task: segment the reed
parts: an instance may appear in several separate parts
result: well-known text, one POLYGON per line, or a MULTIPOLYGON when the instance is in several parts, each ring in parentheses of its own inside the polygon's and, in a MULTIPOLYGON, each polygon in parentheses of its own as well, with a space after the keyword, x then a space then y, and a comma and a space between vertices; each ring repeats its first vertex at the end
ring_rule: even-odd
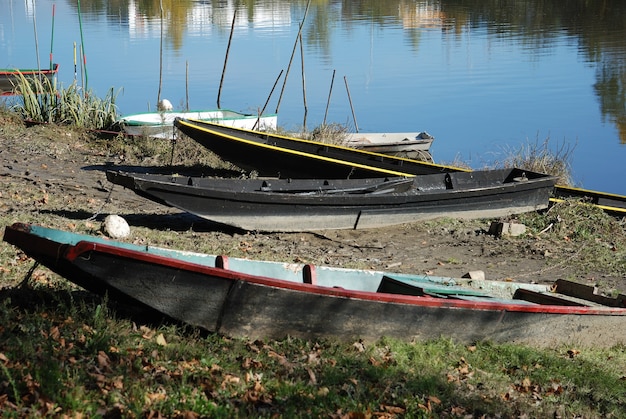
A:
POLYGON ((99 98, 91 91, 85 91, 75 82, 68 87, 58 89, 52 81, 46 78, 28 77, 21 74, 16 89, 18 93, 17 102, 12 108, 25 120, 36 122, 69 125, 89 129, 108 129, 112 128, 117 117, 117 108, 115 104, 117 96, 112 87, 103 98, 99 98))
POLYGON ((512 149, 505 153, 506 155, 502 164, 505 167, 517 167, 536 172, 546 173, 558 177, 557 183, 563 185, 573 185, 571 170, 571 161, 575 147, 568 143, 564 142, 553 147, 549 136, 541 142, 537 137, 534 143, 528 142, 522 145, 517 149, 512 149))

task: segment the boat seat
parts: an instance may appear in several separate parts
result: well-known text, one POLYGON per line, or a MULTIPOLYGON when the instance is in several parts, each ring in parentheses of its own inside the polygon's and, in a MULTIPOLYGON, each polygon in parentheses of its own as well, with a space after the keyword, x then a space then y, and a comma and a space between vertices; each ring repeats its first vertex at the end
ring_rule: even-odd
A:
POLYGON ((441 298, 452 298, 466 296, 478 297, 491 299, 491 296, 479 290, 439 283, 418 277, 413 278, 399 277, 395 277, 388 275, 384 275, 376 292, 384 293, 399 294, 405 295, 422 296, 426 295, 441 298))
POLYGON ((532 302, 545 305, 600 307, 618 307, 622 308, 626 306, 625 301, 625 297, 622 293, 615 298, 602 296, 595 293, 594 287, 563 280, 557 280, 549 292, 540 292, 521 289, 516 290, 513 298, 532 302))

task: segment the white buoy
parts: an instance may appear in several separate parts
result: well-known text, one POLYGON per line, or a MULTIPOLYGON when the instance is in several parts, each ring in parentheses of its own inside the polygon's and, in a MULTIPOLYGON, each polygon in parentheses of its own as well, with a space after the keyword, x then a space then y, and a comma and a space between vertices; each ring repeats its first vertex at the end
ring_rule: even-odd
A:
POLYGON ((170 101, 166 99, 161 99, 163 100, 160 100, 157 106, 157 109, 160 111, 168 111, 173 110, 173 106, 170 101))
POLYGON ((117 215, 108 215, 104 220, 101 229, 103 233, 109 237, 116 239, 127 238, 130 234, 130 228, 126 220, 121 217, 117 215))

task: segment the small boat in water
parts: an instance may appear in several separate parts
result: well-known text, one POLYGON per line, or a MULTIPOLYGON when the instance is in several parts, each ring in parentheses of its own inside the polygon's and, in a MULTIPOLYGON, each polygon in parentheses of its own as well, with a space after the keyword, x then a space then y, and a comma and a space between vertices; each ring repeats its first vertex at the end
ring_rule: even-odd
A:
POLYGON ((222 125, 232 127, 251 130, 275 130, 277 126, 277 115, 273 114, 261 115, 240 113, 232 110, 222 109, 217 109, 213 110, 183 111, 164 110, 157 112, 150 112, 127 115, 120 118, 116 121, 127 135, 169 139, 174 138, 174 134, 173 121, 177 118, 190 118, 222 125))
POLYGON ((44 78, 53 83, 58 73, 59 64, 53 64, 52 68, 48 69, 0 69, 0 96, 10 96, 16 94, 15 87, 21 83, 22 78, 29 80, 35 78, 44 78))
POLYGON ((192 326, 234 337, 257 339, 296 337, 308 339, 329 338, 345 341, 360 339, 371 341, 384 337, 413 341, 444 337, 467 343, 484 340, 548 347, 566 344, 578 347, 609 347, 626 343, 626 294, 611 298, 594 294, 592 287, 561 280, 547 285, 448 278, 231 258, 138 245, 32 225, 16 223, 5 228, 4 241, 17 247, 43 265, 81 287, 114 301, 145 307, 192 326))
POLYGON ((464 218, 485 218, 502 217, 547 208, 556 177, 515 169, 499 169, 482 171, 441 173, 411 177, 350 179, 230 179, 130 173, 107 171, 107 179, 151 200, 186 211, 212 221, 246 230, 271 231, 301 231, 335 229, 349 229, 381 227, 441 217, 464 218))

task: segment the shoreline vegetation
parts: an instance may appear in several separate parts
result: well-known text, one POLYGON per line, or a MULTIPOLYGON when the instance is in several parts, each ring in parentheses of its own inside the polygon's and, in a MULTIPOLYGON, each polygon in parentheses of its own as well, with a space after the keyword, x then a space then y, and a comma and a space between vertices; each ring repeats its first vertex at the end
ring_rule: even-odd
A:
MULTIPOLYGON (((0 412, 7 418, 128 418, 273 417, 384 418, 473 417, 625 418, 626 414, 626 347, 582 348, 572 345, 542 349, 518 345, 481 342, 468 345, 445 339, 404 343, 386 338, 374 343, 292 339, 260 341, 230 338, 181 325, 88 293, 35 263, 16 248, 0 242, 0 412)), ((169 142, 118 138, 104 140, 88 133, 95 114, 91 109, 71 122, 66 116, 56 120, 46 101, 33 103, 48 125, 27 128, 23 120, 33 118, 22 110, 0 105, 0 154, 6 174, 0 177, 0 222, 5 226, 18 220, 99 235, 97 216, 105 205, 88 192, 99 186, 103 197, 112 192, 100 184, 85 190, 80 183, 59 181, 83 177, 82 167, 114 161, 147 166, 162 166, 189 161, 207 171, 237 173, 237 168, 181 139, 173 150, 169 142), (36 173, 51 173, 56 163, 55 177, 42 180, 36 173)), ((474 236, 480 224, 441 220, 408 227, 402 233, 416 236, 421 232, 434 241, 445 234, 486 248, 494 265, 507 261, 499 270, 513 271, 512 259, 526 252, 531 256, 520 264, 535 263, 540 268, 570 280, 592 280, 608 295, 626 291, 626 234, 623 222, 579 201, 567 200, 540 213, 522 214, 516 219, 527 226, 526 236, 496 241, 474 236)), ((335 264, 342 259, 345 267, 380 268, 382 263, 401 269, 414 269, 407 261, 399 267, 394 257, 385 263, 380 252, 369 258, 340 258, 345 241, 332 250, 318 249, 308 254, 275 250, 290 248, 314 239, 301 236, 236 235, 189 228, 177 230, 145 223, 131 240, 167 247, 248 257, 335 264)), ((559 168, 559 176, 570 182, 568 158, 574 150, 564 145, 553 151, 548 141, 537 141, 503 158, 502 165, 516 165, 540 172, 559 168)), ((114 94, 101 101, 93 108, 114 110, 114 94)), ((440 269, 463 263, 448 255, 440 269)), ((136 218, 148 212, 136 209, 136 218)), ((111 118, 99 118, 96 126, 111 118)), ((84 102, 75 112, 83 112, 84 102)))

